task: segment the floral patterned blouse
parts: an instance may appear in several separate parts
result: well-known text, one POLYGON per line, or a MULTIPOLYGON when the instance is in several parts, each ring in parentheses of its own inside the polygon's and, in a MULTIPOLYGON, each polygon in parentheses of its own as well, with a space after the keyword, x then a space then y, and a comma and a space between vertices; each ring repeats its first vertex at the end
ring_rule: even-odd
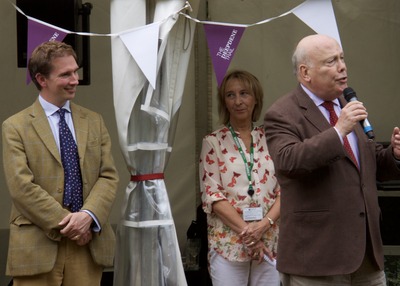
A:
MULTIPOLYGON (((248 193, 249 180, 246 174, 244 162, 240 154, 229 129, 225 126, 208 135, 203 139, 199 170, 202 202, 203 209, 207 214, 209 249, 213 249, 225 258, 231 261, 247 261, 251 260, 246 248, 238 234, 225 225, 212 210, 212 204, 217 201, 226 200, 236 209, 239 214, 243 214, 243 209, 250 206, 251 198, 248 193)), ((263 215, 265 216, 274 203, 276 198, 280 195, 280 187, 275 176, 275 171, 273 163, 268 151, 263 126, 253 128, 252 133, 254 152, 254 163, 252 171, 252 183, 254 191, 253 200, 263 208, 263 215)), ((267 247, 276 255, 279 221, 264 234, 263 239, 267 247)), ((241 139, 240 135, 237 131, 239 141, 243 150, 247 150, 241 139)), ((250 163, 250 154, 246 152, 246 160, 250 163)))

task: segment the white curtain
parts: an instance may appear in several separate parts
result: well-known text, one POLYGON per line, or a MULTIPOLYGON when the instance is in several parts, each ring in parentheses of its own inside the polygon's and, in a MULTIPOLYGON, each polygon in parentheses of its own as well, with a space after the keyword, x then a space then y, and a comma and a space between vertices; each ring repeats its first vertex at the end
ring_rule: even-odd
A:
MULTIPOLYGON (((181 102, 194 33, 195 24, 179 14, 169 17, 186 5, 184 0, 155 0, 151 3, 145 0, 111 0, 111 32, 115 34, 166 19, 160 26, 157 65, 157 83, 154 90, 119 37, 112 37, 112 60, 114 104, 120 144, 127 166, 133 178, 127 187, 120 221, 117 228, 117 240, 114 270, 114 286, 137 285, 145 286, 160 285, 187 285, 184 272, 166 187, 162 175, 173 145, 175 127, 181 102)), ((193 11, 197 11, 199 0, 189 1, 193 11)))

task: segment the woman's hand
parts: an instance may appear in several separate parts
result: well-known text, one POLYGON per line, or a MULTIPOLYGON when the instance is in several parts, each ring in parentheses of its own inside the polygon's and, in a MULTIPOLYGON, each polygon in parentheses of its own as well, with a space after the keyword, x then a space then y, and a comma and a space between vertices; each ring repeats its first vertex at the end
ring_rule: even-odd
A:
POLYGON ((257 222, 253 222, 245 226, 244 230, 239 234, 241 238, 242 237, 243 241, 247 247, 252 248, 253 245, 262 238, 263 234, 267 231, 268 227, 263 220, 257 222))
POLYGON ((264 260, 264 255, 266 255, 271 259, 273 260, 274 259, 273 255, 269 249, 267 248, 262 240, 260 240, 253 244, 254 245, 250 248, 248 248, 249 254, 252 258, 253 260, 257 260, 259 264, 263 262, 264 260))

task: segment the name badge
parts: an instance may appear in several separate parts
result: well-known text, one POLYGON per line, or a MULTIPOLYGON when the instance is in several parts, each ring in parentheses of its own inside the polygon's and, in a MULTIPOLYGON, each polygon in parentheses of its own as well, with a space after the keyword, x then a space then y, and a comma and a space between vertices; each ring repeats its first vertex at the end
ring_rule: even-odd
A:
POLYGON ((253 221, 262 220, 263 216, 263 212, 262 207, 252 207, 248 208, 244 208, 243 211, 243 217, 244 221, 253 221))

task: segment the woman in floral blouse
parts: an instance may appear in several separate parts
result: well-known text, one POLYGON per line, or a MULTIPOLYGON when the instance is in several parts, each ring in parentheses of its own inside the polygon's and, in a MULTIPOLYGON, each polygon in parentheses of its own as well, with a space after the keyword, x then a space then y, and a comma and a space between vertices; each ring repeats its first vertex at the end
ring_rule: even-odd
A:
POLYGON ((261 85, 255 76, 245 71, 238 70, 230 72, 226 75, 218 90, 219 108, 219 116, 224 126, 204 137, 200 159, 200 180, 203 208, 207 214, 210 272, 213 286, 228 285, 268 285, 279 286, 279 275, 274 264, 276 254, 278 235, 278 221, 280 213, 280 187, 275 176, 274 165, 268 152, 263 126, 254 127, 253 122, 257 121, 261 113, 263 101, 263 93, 261 85))

